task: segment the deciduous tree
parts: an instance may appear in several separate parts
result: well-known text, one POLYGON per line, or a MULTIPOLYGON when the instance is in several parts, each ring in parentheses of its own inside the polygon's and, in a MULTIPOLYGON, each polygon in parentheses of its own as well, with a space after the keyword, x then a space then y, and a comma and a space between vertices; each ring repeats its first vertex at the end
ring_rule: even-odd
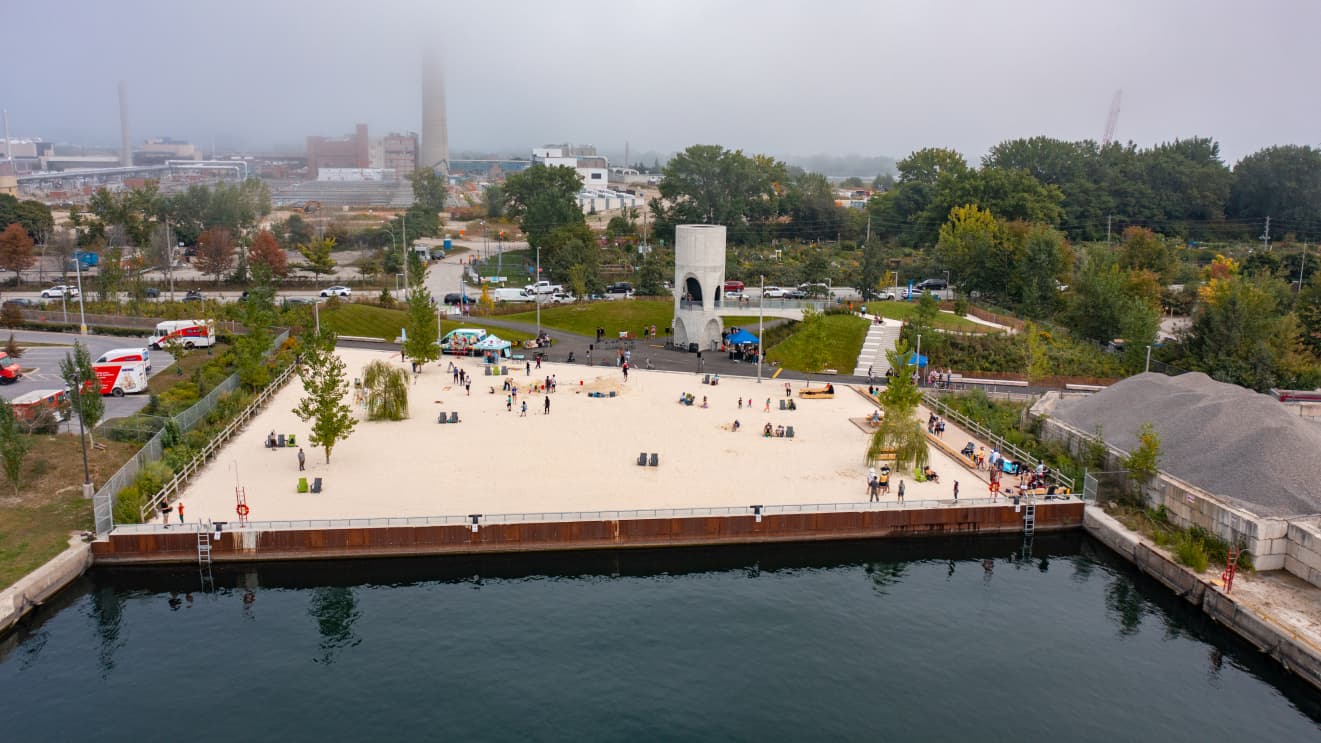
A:
POLYGON ((307 334, 303 337, 302 362, 297 368, 305 393, 293 411, 302 421, 312 423, 309 444, 323 448, 326 464, 330 462, 333 448, 352 433, 356 425, 352 409, 345 401, 349 388, 346 365, 335 353, 335 333, 328 331, 307 334))
POLYGON ((34 243, 27 230, 21 225, 15 222, 8 225, 0 234, 0 268, 17 273, 31 267, 35 262, 34 243))
POLYGON ((433 298, 428 290, 422 284, 416 284, 408 290, 406 299, 408 320, 407 337, 403 345, 404 355, 416 364, 422 365, 440 358, 441 350, 438 343, 439 337, 439 323, 433 298))
POLYGON ((507 216, 518 221, 531 246, 536 247, 545 246, 548 238, 558 228, 586 223, 585 218, 576 201, 576 196, 583 186, 574 168, 562 166, 535 165, 523 171, 510 176, 504 185, 507 216))
POLYGON ((264 265, 269 271, 272 276, 282 278, 288 275, 289 270, 287 256, 272 233, 266 230, 261 230, 256 234, 248 251, 248 261, 251 266, 264 265))
POLYGON ((878 396, 884 414, 881 423, 870 439, 865 458, 869 464, 879 461, 886 452, 895 452, 896 467, 917 471, 929 462, 928 444, 922 424, 916 417, 916 410, 922 399, 921 392, 909 373, 910 347, 903 339, 897 341, 894 348, 886 352, 889 363, 894 372, 878 396))
POLYGON ((27 456, 33 445, 32 437, 25 432, 9 400, 0 397, 0 465, 13 489, 14 497, 18 497, 21 484, 23 466, 27 456))
POLYGON ((83 427, 89 440, 93 439, 92 431, 104 415, 104 402, 100 393, 100 384, 93 368, 91 357, 86 346, 79 340, 75 340, 73 348, 60 362, 60 373, 65 386, 70 390, 74 400, 74 410, 81 418, 83 427))
POLYGON ((203 274, 213 276, 218 285, 223 274, 233 267, 235 259, 235 246, 232 233, 228 229, 221 227, 213 227, 200 235, 197 254, 193 261, 194 267, 203 274))

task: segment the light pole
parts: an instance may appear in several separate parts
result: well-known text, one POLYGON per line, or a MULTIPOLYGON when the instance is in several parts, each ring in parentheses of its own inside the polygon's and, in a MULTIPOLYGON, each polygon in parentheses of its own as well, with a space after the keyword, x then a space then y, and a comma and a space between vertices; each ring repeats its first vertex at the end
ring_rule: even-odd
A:
MULTIPOLYGON (((75 259, 75 264, 77 279, 80 321, 80 334, 85 336, 87 333, 83 300, 83 295, 81 283, 81 262, 75 259)), ((67 293, 67 287, 64 291, 67 293)))
POLYGON ((401 251, 403 254, 403 265, 404 287, 408 288, 408 259, 406 233, 406 211, 401 217, 401 232, 402 236, 401 243, 401 251))
POLYGON ((538 245, 536 249, 536 274, 534 280, 534 298, 536 301, 537 325, 537 338, 541 338, 541 296, 539 291, 540 287, 536 285, 540 280, 540 249, 538 245))
POLYGON ((759 385, 762 381, 762 364, 763 350, 764 328, 764 274, 760 278, 761 291, 759 297, 759 328, 757 348, 757 381, 759 385))

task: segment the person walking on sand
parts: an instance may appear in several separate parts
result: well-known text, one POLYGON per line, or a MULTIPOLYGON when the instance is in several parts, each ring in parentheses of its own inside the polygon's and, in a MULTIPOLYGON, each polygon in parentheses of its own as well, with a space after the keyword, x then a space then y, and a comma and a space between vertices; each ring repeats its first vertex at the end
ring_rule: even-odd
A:
POLYGON ((470 396, 471 381, 469 380, 465 382, 465 390, 467 394, 467 396, 470 396))
POLYGON ((905 484, 903 480, 900 480, 898 485, 897 492, 897 496, 898 502, 903 503, 905 494, 905 484))
POLYGON ((738 409, 742 411, 743 405, 743 400, 740 395, 738 399, 738 409))
POLYGON ((184 505, 182 501, 177 503, 177 511, 178 517, 180 524, 184 524, 184 517, 185 509, 184 505))
POLYGON ((527 413, 527 401, 523 400, 521 404, 521 408, 520 417, 526 417, 527 413))
POLYGON ((512 395, 507 395, 506 400, 506 404, 507 412, 512 412, 512 395))
POLYGON ((531 362, 527 360, 526 365, 525 372, 525 376, 529 376, 530 378, 531 366, 531 362))
POLYGON ((550 400, 548 394, 544 398, 544 407, 543 414, 548 415, 550 411, 550 407, 551 405, 550 400))
POLYGON ((622 369, 624 381, 627 382, 629 374, 629 366, 627 362, 624 362, 621 367, 622 369))
POLYGON ((305 459, 306 461, 305 453, 302 447, 300 447, 297 454, 297 459, 299 467, 299 471, 305 471, 305 459))
POLYGON ((785 394, 786 398, 792 397, 791 388, 791 383, 786 381, 785 386, 785 394))

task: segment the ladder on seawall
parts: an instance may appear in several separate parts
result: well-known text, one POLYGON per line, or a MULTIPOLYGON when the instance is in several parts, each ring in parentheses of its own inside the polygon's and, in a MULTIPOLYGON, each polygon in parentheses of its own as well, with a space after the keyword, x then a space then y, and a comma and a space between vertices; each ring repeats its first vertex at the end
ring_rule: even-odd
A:
POLYGON ((197 533, 197 545, 199 565, 206 566, 210 566, 212 561, 212 556, 211 533, 204 526, 197 533))
POLYGON ((1034 535, 1035 527, 1035 496, 1028 496, 1024 508, 1024 516, 1023 525, 1024 535, 1029 537, 1034 535))

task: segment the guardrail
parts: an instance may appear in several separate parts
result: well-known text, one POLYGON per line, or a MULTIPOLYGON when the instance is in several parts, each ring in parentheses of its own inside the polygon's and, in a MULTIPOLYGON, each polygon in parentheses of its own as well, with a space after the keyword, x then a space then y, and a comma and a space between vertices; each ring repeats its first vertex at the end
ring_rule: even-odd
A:
POLYGON ((291 364, 264 388, 252 402, 203 447, 202 451, 191 460, 143 506, 140 513, 143 519, 147 519, 157 511, 161 502, 166 500, 191 478, 194 473, 206 464, 215 453, 263 407, 270 397, 277 393, 296 371, 297 365, 291 364))
MULTIPOLYGON (((988 497, 964 498, 957 500, 924 500, 811 504, 772 504, 757 506, 698 507, 688 508, 514 513, 427 516, 284 520, 239 522, 233 521, 220 522, 224 531, 242 531, 247 532, 331 529, 472 525, 497 524, 632 520, 726 516, 755 516, 759 508, 761 516, 772 515, 944 508, 959 508, 971 506, 1000 506, 1014 502, 1007 496, 994 500, 988 497)), ((176 525, 167 529, 162 523, 117 525, 115 531, 121 534, 161 534, 177 532, 180 527, 176 525)), ((216 522, 194 522, 183 526, 196 531, 217 529, 216 522)))
MULTIPOLYGON (((1041 462, 1030 454, 966 416, 953 409, 930 392, 923 392, 923 399, 926 405, 942 416, 953 421, 966 431, 994 445, 1004 455, 1016 462, 1026 462, 1034 468, 1041 462)), ((1052 479, 1056 484, 1066 486, 1071 493, 1075 491, 1073 479, 1051 468, 1052 479)))

